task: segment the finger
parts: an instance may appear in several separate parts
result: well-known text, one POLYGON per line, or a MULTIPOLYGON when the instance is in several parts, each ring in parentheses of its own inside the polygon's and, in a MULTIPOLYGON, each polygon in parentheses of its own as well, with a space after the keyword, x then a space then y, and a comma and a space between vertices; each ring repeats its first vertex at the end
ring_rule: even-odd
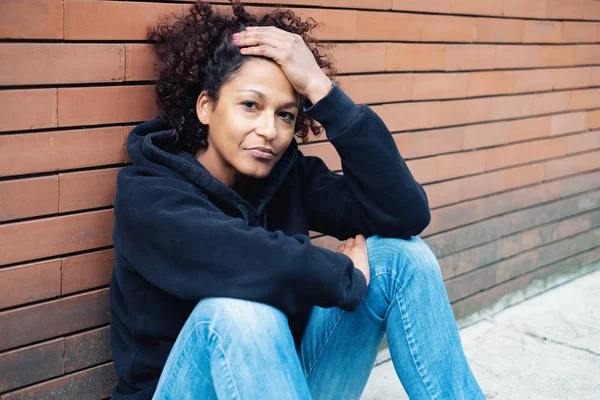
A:
POLYGON ((245 32, 250 33, 266 33, 270 34, 275 37, 281 39, 288 39, 294 36, 294 34, 281 29, 274 26, 251 26, 247 27, 245 32))
POLYGON ((349 247, 353 247, 355 243, 355 242, 354 238, 348 238, 346 241, 346 246, 349 247))
POLYGON ((336 251, 339 252, 343 252, 345 248, 345 244, 342 244, 338 246, 336 251))
POLYGON ((364 235, 360 234, 355 237, 355 244, 358 245, 365 245, 366 241, 366 239, 364 235))
POLYGON ((240 49, 241 53, 244 55, 250 55, 266 57, 273 59, 276 61, 281 58, 280 51, 279 53, 275 47, 264 45, 259 45, 261 46, 244 47, 240 49))
POLYGON ((240 47, 246 47, 263 45, 267 45, 273 47, 282 47, 285 43, 279 38, 275 37, 269 33, 261 32, 242 32, 235 36, 234 37, 234 43, 240 47))

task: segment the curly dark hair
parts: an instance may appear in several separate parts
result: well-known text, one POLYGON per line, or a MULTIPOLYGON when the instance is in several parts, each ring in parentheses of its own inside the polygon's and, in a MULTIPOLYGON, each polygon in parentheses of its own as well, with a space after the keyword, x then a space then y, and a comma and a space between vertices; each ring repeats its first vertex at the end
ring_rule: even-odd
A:
MULTIPOLYGON (((241 55, 238 47, 233 43, 232 34, 244 30, 246 26, 274 26, 288 32, 300 35, 313 54, 317 63, 332 80, 336 72, 330 58, 319 51, 322 45, 310 35, 311 31, 321 25, 309 17, 304 21, 291 10, 277 9, 265 14, 257 16, 247 12, 239 0, 231 0, 233 15, 217 12, 210 4, 203 1, 196 1, 186 14, 180 17, 173 15, 165 17, 155 26, 150 28, 148 38, 155 43, 154 47, 157 57, 155 68, 158 73, 156 89, 160 120, 173 128, 176 148, 194 155, 200 150, 207 147, 208 128, 199 121, 196 112, 196 104, 199 94, 205 89, 211 101, 218 101, 221 86, 232 79, 249 57, 241 55)), ((310 130, 317 136, 322 132, 322 127, 301 109, 296 119, 295 134, 306 144, 310 130)), ((301 98, 301 104, 307 99, 301 98)))

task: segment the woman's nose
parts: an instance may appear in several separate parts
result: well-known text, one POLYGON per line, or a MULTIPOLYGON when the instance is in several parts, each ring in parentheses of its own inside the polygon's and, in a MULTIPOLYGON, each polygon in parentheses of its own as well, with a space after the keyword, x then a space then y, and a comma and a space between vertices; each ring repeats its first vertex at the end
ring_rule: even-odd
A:
POLYGON ((270 140, 274 139, 277 135, 275 124, 275 118, 273 117, 265 116, 259 120, 259 123, 255 130, 257 134, 266 138, 270 140))

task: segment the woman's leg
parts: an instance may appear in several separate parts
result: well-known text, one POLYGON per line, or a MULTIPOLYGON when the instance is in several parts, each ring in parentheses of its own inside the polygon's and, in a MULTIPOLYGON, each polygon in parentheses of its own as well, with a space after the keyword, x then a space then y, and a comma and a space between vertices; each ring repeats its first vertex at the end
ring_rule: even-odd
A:
POLYGON ((418 237, 405 240, 374 236, 367 238, 367 248, 371 270, 371 280, 364 300, 356 312, 347 312, 337 308, 324 309, 319 307, 314 308, 300 348, 300 358, 313 399, 359 399, 372 369, 384 332, 386 332, 394 367, 410 399, 464 399, 473 400, 485 398, 472 374, 463 352, 457 327, 447 296, 437 260, 427 245, 418 237))
POLYGON ((276 308, 261 303, 229 298, 207 298, 199 302, 183 327, 168 358, 160 378, 154 399, 166 400, 205 399, 295 399, 309 399, 310 395, 298 357, 291 332, 285 314, 276 308))

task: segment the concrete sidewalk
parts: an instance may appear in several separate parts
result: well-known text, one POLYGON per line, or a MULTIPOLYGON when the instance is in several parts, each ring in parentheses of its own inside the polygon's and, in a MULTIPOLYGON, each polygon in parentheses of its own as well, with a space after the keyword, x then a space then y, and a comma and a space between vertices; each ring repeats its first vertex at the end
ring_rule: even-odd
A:
MULTIPOLYGON (((600 399, 600 270, 597 270, 499 312, 460 331, 462 343, 474 374, 488 399, 503 400, 561 400, 570 399, 585 400, 600 399)), ((395 373, 387 348, 377 358, 383 361, 374 368, 361 400, 408 399, 395 373)))

